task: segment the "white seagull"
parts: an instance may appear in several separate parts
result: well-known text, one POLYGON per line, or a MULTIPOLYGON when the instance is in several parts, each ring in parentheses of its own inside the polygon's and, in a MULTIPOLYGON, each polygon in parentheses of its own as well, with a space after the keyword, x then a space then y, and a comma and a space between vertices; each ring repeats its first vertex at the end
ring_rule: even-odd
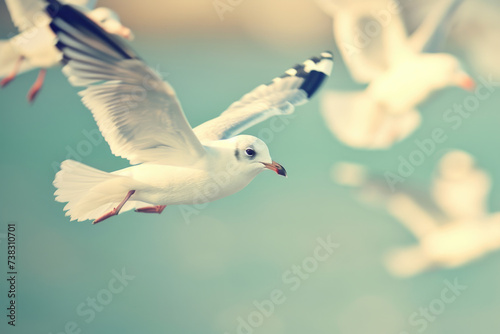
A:
MULTIPOLYGON (((0 82, 0 87, 4 87, 14 79, 18 74, 38 68, 40 69, 37 79, 29 91, 27 97, 31 103, 42 87, 46 73, 46 69, 60 64, 62 54, 54 45, 54 34, 49 27, 50 17, 44 12, 45 2, 41 0, 6 0, 6 4, 13 22, 18 29, 20 33, 12 38, 0 41, 0 77, 4 77, 0 82)), ((116 34, 128 39, 133 37, 131 31, 120 23, 118 15, 110 9, 102 7, 93 9, 97 0, 66 0, 62 2, 78 6, 91 19, 99 24, 110 33, 116 34)))
POLYGON ((347 163, 336 164, 332 175, 337 183, 355 187, 357 198, 364 203, 381 205, 417 239, 416 244, 391 250, 384 259, 388 271, 398 277, 409 277, 434 268, 452 268, 464 265, 500 248, 500 212, 492 213, 486 208, 491 184, 491 180, 486 172, 476 167, 473 157, 462 151, 451 151, 441 158, 430 192, 400 186, 397 190, 389 189, 386 179, 369 173, 364 166, 347 163))
POLYGON ((307 102, 331 72, 333 64, 332 53, 326 52, 286 71, 284 75, 267 84, 261 85, 234 103, 218 117, 192 129, 186 119, 172 87, 165 82, 120 40, 107 33, 92 21, 70 6, 60 6, 56 0, 46 10, 53 18, 51 26, 58 39, 58 45, 66 61, 63 71, 73 85, 87 87, 80 93, 83 102, 91 111, 113 154, 128 159, 133 166, 110 173, 95 169, 78 162, 69 160, 64 161, 54 181, 56 201, 68 203, 64 209, 73 221, 93 220, 97 223, 125 211, 134 209, 138 212, 161 213, 167 205, 198 204, 216 200, 240 191, 258 174, 267 168, 286 177, 286 169, 272 160, 266 144, 256 137, 237 134, 271 116, 291 114, 295 106, 307 102))
MULTIPOLYGON (((463 54, 475 72, 479 75, 485 77, 492 77, 496 79, 500 78, 500 64, 498 60, 500 56, 500 12, 500 2, 496 0, 466 0, 454 17, 452 23, 453 26, 449 33, 451 42, 449 44, 455 50, 459 49, 463 54)), ((419 22, 430 13, 445 0, 420 0, 412 6, 408 6, 404 12, 409 21, 415 21, 412 26, 419 22), (419 10, 415 10, 417 6, 419 10)))
POLYGON ((322 112, 328 126, 332 132, 339 140, 352 147, 372 149, 388 148, 395 142, 404 139, 419 126, 421 116, 416 107, 428 98, 433 92, 451 86, 457 86, 472 91, 475 86, 473 80, 462 68, 456 57, 446 53, 437 53, 448 27, 448 21, 463 0, 448 0, 442 7, 431 14, 411 36, 407 35, 403 22, 399 14, 398 4, 392 0, 388 1, 375 1, 368 4, 364 1, 355 1, 348 3, 342 0, 324 0, 330 7, 324 6, 334 18, 334 34, 344 60, 355 80, 369 85, 363 90, 351 92, 334 91, 326 93, 322 103, 322 112), (338 6, 339 1, 344 3, 338 6))
POLYGON ((389 212, 410 231, 419 240, 417 245, 396 249, 390 252, 385 259, 386 266, 390 272, 397 276, 408 277, 430 269, 442 267, 453 268, 466 264, 500 248, 500 212, 492 213, 487 210, 487 203, 491 182, 487 173, 475 166, 473 157, 462 151, 452 151, 444 156, 440 161, 437 175, 432 186, 432 193, 435 204, 442 214, 436 215, 420 204, 411 197, 403 194, 395 195, 389 200, 388 207, 389 212))

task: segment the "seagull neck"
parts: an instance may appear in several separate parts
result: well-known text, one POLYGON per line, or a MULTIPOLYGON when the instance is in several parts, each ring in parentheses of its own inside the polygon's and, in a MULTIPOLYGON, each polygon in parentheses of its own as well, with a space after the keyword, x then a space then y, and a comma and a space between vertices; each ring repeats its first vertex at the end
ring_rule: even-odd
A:
POLYGON ((233 153, 234 150, 226 145, 222 144, 222 146, 219 140, 215 142, 211 142, 207 144, 204 144, 204 147, 207 152, 207 155, 208 159, 215 163, 218 161, 228 161, 233 153))

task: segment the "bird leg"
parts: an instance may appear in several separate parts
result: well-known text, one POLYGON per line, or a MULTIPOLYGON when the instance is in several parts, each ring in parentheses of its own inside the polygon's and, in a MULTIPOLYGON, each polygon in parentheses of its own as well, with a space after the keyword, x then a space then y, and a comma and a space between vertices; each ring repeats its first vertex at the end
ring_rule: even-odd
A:
POLYGON ((120 203, 120 204, 109 212, 97 219, 92 223, 95 224, 96 224, 113 216, 118 215, 123 206, 130 198, 135 192, 135 190, 132 190, 128 192, 126 196, 120 203))
POLYGON ((165 208, 167 206, 165 205, 158 205, 156 206, 148 207, 144 207, 136 209, 135 212, 148 213, 156 213, 161 214, 165 208))
POLYGON ((10 83, 16 77, 19 70, 20 66, 24 59, 24 56, 20 56, 16 62, 14 68, 11 73, 0 81, 0 87, 3 87, 10 83))
POLYGON ((38 93, 41 89, 44 82, 46 71, 46 69, 41 69, 36 80, 30 89, 28 93, 27 98, 30 103, 34 100, 38 93))

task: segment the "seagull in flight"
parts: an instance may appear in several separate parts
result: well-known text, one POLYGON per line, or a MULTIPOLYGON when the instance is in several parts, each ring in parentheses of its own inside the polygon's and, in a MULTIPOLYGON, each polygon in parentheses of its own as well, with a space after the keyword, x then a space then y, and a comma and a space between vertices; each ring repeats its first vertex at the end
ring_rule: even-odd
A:
MULTIPOLYGON (((39 68, 39 73, 35 82, 30 89, 27 96, 28 101, 32 102, 42 88, 46 73, 46 69, 60 64, 61 54, 54 44, 54 35, 49 27, 50 17, 44 12, 45 2, 41 0, 6 0, 7 8, 14 24, 19 29, 19 34, 6 40, 0 40, 0 74, 3 78, 0 82, 0 88, 8 85, 18 74, 39 68)), ((104 7, 94 8, 97 0, 66 0, 62 2, 77 6, 91 19, 96 22, 108 32, 130 39, 134 38, 131 30, 120 23, 118 15, 110 9, 104 7)))
POLYGON ((352 147, 367 149, 385 149, 409 136, 420 125, 421 117, 418 106, 434 93, 447 87, 459 87, 472 92, 475 88, 474 80, 464 70, 456 56, 441 51, 442 45, 447 33, 451 19, 464 0, 447 0, 424 20, 415 32, 409 36, 399 12, 402 4, 394 0, 358 0, 354 1, 338 0, 318 0, 324 10, 333 17, 334 35, 343 58, 351 74, 356 81, 368 85, 363 90, 351 91, 332 91, 325 94, 322 103, 322 113, 328 127, 339 140, 352 147))
POLYGON ((487 208, 492 182, 488 173, 477 166, 474 158, 465 151, 453 150, 444 155, 439 161, 430 190, 409 184, 401 185, 396 189, 390 187, 386 177, 369 171, 366 166, 343 162, 335 165, 332 175, 336 183, 353 187, 355 197, 363 203, 382 207, 415 237, 416 242, 412 245, 391 249, 384 258, 384 263, 390 273, 399 277, 410 277, 435 268, 455 268, 471 262, 500 249, 500 212, 492 212, 487 208))
MULTIPOLYGON (((500 65, 498 61, 500 54, 500 46, 498 42, 500 39, 500 2, 493 0, 465 0, 464 3, 453 19, 449 45, 455 50, 459 50, 475 72, 482 77, 487 77, 500 78, 500 65)), ((408 18, 410 29, 416 24, 421 21, 432 12, 446 0, 421 0, 416 3, 408 3, 403 13, 408 18)))
POLYGON ((418 242, 413 245, 390 250, 385 259, 386 268, 393 274, 402 277, 409 277, 434 268, 454 268, 464 265, 480 258, 500 248, 500 213, 488 210, 487 204, 492 181, 488 173, 477 167, 473 157, 466 152, 455 150, 446 154, 439 163, 436 175, 431 188, 431 196, 439 215, 427 207, 422 205, 410 196, 400 194, 392 196, 388 204, 388 211, 414 235, 418 242))
POLYGON ((64 55, 65 64, 63 71, 72 85, 86 88, 80 93, 83 102, 91 111, 113 154, 130 160, 131 167, 108 173, 71 160, 63 161, 54 181, 56 201, 67 203, 64 209, 71 220, 83 221, 92 219, 94 224, 128 210, 145 213, 161 213, 167 205, 200 204, 216 200, 240 191, 258 174, 267 169, 286 177, 285 167, 272 160, 267 146, 261 139, 247 135, 238 135, 244 130, 273 116, 291 114, 296 106, 306 103, 330 74, 333 66, 333 58, 331 52, 326 52, 286 71, 284 75, 256 88, 231 105, 219 116, 192 129, 185 116, 173 88, 144 63, 123 41, 108 33, 72 6, 62 5, 57 1, 51 0, 46 10, 52 18, 51 27, 58 39, 57 46, 64 55))

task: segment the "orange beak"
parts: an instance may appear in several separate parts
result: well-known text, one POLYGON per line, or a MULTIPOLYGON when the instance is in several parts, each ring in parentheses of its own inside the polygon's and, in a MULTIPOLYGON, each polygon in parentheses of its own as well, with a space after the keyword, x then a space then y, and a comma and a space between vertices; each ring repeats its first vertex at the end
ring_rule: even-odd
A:
POLYGON ((476 83, 475 82, 470 76, 466 75, 460 80, 459 85, 459 86, 465 90, 470 91, 474 91, 476 87, 476 83))
POLYGON ((273 163, 261 163, 263 164, 265 168, 275 171, 278 175, 281 175, 286 177, 287 175, 285 168, 281 165, 274 161, 271 162, 273 163))
POLYGON ((131 41, 132 40, 134 39, 134 36, 132 32, 129 28, 122 26, 124 27, 121 27, 118 33, 118 35, 119 35, 126 39, 131 41))

